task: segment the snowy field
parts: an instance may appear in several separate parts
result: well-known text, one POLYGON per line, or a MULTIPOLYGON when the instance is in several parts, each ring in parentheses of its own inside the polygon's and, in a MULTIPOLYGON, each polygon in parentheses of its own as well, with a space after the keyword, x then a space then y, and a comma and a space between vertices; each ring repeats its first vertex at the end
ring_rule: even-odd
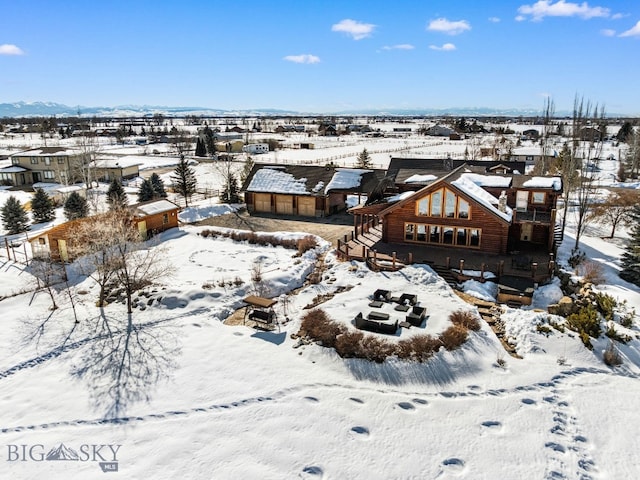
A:
MULTIPOLYGON (((290 335, 297 332, 306 308, 319 294, 331 297, 321 306, 330 317, 352 329, 355 315, 365 312, 376 288, 416 295, 429 314, 425 327, 400 330, 389 342, 421 333, 437 334, 449 326, 448 314, 459 309, 472 310, 427 265, 415 265, 394 273, 371 273, 362 262, 339 262, 326 242, 299 257, 294 250, 201 236, 202 226, 185 226, 161 235, 150 248, 163 248, 176 273, 140 295, 133 316, 135 334, 126 334, 126 306, 115 301, 100 311, 95 305, 99 288, 73 265, 68 266, 73 303, 64 289, 55 293, 59 309, 52 311, 49 295, 38 291, 29 268, 0 255, 0 313, 4 326, 0 342, 0 442, 1 478, 30 479, 158 478, 363 479, 631 479, 639 476, 640 424, 632 409, 639 393, 640 366, 638 319, 627 333, 634 338, 620 349, 624 364, 612 370, 601 361, 609 340, 601 336, 591 353, 572 332, 540 334, 535 327, 550 317, 541 310, 561 296, 557 283, 538 289, 532 309, 506 309, 501 317, 521 359, 510 357, 486 323, 466 344, 454 352, 441 351, 424 365, 389 359, 382 364, 338 357, 331 349, 300 344, 290 335), (222 323, 252 291, 252 267, 259 261, 270 295, 276 297, 280 331, 266 332, 222 323), (302 286, 319 258, 325 266, 322 283, 302 286), (112 336, 101 335, 102 315, 117 327, 112 336), (51 450, 56 457, 79 460, 45 461, 51 450), (102 473, 117 464, 117 472, 102 473)), ((609 229, 592 226, 581 243, 589 258, 601 264, 607 282, 599 288, 640 311, 640 290, 616 275, 626 233, 621 230, 613 242, 601 238, 609 229)), ((185 223, 234 210, 207 199, 180 214, 185 223)), ((466 291, 489 298, 495 294, 488 285, 469 282, 466 291)), ((570 227, 558 254, 564 264, 574 244, 570 227)), ((278 236, 295 239, 300 233, 282 232, 278 236)))

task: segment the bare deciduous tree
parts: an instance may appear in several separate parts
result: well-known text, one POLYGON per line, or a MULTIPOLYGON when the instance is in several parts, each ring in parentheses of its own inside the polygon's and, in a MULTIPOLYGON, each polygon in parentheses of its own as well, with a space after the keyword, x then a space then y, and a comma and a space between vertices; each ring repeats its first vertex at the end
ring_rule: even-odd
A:
POLYGON ((631 213, 640 200, 640 195, 636 190, 630 189, 621 189, 609 193, 604 202, 594 205, 590 214, 595 222, 604 225, 611 226, 611 230, 609 238, 614 238, 616 229, 620 225, 625 225, 631 223, 631 213))

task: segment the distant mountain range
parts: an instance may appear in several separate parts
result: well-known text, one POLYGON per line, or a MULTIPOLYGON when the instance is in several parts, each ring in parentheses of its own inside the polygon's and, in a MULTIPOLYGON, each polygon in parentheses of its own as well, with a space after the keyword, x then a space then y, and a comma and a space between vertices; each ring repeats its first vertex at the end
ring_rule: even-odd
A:
MULTIPOLYGON (((125 105, 113 107, 102 107, 72 106, 50 102, 17 102, 13 103, 0 103, 0 117, 70 117, 79 115, 83 117, 115 117, 152 116, 157 113, 166 116, 183 116, 187 115, 206 116, 289 116, 322 115, 356 115, 379 116, 457 116, 480 117, 495 116, 518 117, 533 117, 542 115, 542 110, 530 109, 499 109, 483 107, 469 107, 442 109, 423 108, 409 109, 358 109, 335 112, 303 112, 286 110, 270 109, 227 110, 204 107, 177 107, 142 105, 125 105)), ((562 112, 558 111, 556 117, 570 116, 572 112, 562 112)), ((607 114, 616 117, 625 115, 607 114)))

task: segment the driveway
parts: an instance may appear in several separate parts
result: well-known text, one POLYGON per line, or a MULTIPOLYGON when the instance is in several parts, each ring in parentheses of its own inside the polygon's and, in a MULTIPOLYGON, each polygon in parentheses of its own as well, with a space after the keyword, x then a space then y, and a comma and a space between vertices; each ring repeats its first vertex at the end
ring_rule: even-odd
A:
POLYGON ((353 230, 353 217, 345 213, 334 214, 328 217, 316 218, 292 217, 279 215, 259 214, 250 215, 244 208, 233 214, 228 214, 205 219, 196 224, 201 225, 206 225, 253 231, 268 232, 277 232, 281 231, 292 232, 303 232, 313 234, 325 239, 335 246, 338 239, 343 239, 345 235, 350 235, 353 230))

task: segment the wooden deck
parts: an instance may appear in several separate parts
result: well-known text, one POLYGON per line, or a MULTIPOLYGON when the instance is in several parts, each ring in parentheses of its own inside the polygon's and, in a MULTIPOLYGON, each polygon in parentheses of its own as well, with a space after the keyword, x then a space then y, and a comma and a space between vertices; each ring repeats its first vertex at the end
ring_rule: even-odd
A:
POLYGON ((476 250, 428 245, 414 245, 386 243, 382 242, 380 225, 362 234, 345 238, 338 242, 338 249, 344 257, 365 261, 375 256, 386 264, 394 260, 400 264, 422 263, 454 270, 464 270, 492 272, 498 277, 507 276, 530 278, 536 283, 541 283, 549 279, 552 275, 554 263, 551 255, 542 249, 531 248, 504 255, 495 255, 476 250))

